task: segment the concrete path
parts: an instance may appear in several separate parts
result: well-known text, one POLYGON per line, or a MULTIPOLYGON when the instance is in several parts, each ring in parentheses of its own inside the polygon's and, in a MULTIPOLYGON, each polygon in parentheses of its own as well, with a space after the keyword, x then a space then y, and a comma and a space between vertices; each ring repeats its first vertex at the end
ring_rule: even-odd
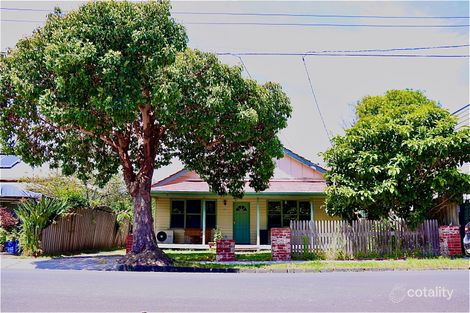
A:
POLYGON ((51 258, 47 257, 31 258, 22 257, 7 255, 0 255, 0 269, 40 269, 73 270, 85 270, 104 271, 115 270, 116 266, 116 261, 123 256, 117 255, 89 255, 81 256, 61 257, 51 258))

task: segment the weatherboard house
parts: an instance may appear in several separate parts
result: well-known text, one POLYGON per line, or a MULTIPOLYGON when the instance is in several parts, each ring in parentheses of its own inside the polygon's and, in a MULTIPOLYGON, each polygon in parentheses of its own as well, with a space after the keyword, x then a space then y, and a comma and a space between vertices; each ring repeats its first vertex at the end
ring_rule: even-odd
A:
POLYGON ((324 177, 325 169, 304 158, 288 149, 284 149, 284 156, 276 161, 276 168, 269 184, 269 188, 261 192, 255 192, 246 182, 245 195, 242 199, 235 199, 230 196, 219 196, 211 192, 207 183, 202 180, 195 172, 183 169, 156 183, 152 186, 151 193, 154 201, 155 229, 160 243, 190 244, 200 244, 212 241, 212 232, 217 227, 226 239, 234 239, 237 245, 243 244, 260 245, 270 244, 270 229, 274 227, 288 227, 290 220, 330 220, 334 218, 326 214, 323 208, 326 184, 324 177))

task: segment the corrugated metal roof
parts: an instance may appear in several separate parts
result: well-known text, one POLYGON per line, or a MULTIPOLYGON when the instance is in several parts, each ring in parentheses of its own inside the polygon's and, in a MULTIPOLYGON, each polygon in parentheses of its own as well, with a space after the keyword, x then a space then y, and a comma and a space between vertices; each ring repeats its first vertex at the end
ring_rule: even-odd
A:
POLYGON ((452 114, 456 116, 458 119, 456 127, 457 130, 462 128, 465 126, 469 126, 470 128, 470 104, 466 104, 461 108, 454 112, 452 114))
POLYGON ((37 193, 21 189, 12 184, 10 184, 0 183, 0 198, 40 198, 42 195, 39 193, 37 193))
MULTIPOLYGON (((283 149, 285 154, 293 158, 303 164, 323 174, 326 172, 326 169, 315 163, 314 163, 307 159, 292 151, 291 150, 284 147, 283 149)), ((187 173, 188 173, 188 169, 182 169, 159 181, 158 181, 152 185, 152 188, 159 186, 163 186, 168 184, 172 182, 174 180, 187 173)), ((277 167, 276 170, 278 170, 277 167)))
POLYGON ((7 169, 13 168, 13 167, 21 161, 17 156, 13 155, 0 155, 0 168, 7 169))
POLYGON ((284 148, 284 152, 288 155, 302 163, 312 168, 313 168, 323 174, 324 173, 326 172, 326 169, 315 163, 309 160, 290 150, 286 148, 284 148))
MULTIPOLYGON (((326 185, 325 181, 313 180, 280 180, 278 181, 270 181, 269 188, 259 193, 261 194, 270 193, 322 193, 325 191, 326 185)), ((184 192, 207 193, 211 192, 207 183, 201 180, 189 180, 181 182, 167 185, 153 187, 151 191, 154 193, 165 193, 184 192)), ((248 181, 245 184, 245 193, 255 193, 254 189, 250 187, 248 181)))

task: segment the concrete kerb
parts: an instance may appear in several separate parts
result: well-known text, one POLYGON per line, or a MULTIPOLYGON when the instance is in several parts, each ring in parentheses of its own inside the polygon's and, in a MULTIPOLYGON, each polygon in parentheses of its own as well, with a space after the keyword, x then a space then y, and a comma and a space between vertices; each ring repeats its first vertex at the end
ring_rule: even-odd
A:
MULTIPOLYGON (((0 265, 1 269, 39 269, 62 270, 81 270, 104 271, 129 271, 172 272, 211 273, 290 273, 341 272, 348 271, 352 272, 375 271, 406 271, 409 269, 391 268, 369 268, 365 267, 351 268, 320 269, 316 268, 290 268, 289 264, 299 264, 311 262, 312 261, 243 261, 223 262, 203 261, 198 263, 208 267, 180 267, 136 266, 131 267, 118 264, 117 261, 123 255, 107 255, 77 256, 49 258, 51 257, 29 258, 1 254, 0 259, 0 265), (288 267, 274 269, 256 268, 246 268, 243 266, 270 265, 274 264, 284 264, 288 267), (228 267, 222 268, 221 265, 233 266, 238 264, 239 268, 228 267), (215 267, 210 267, 212 263, 215 267)), ((320 263, 327 262, 334 262, 340 264, 345 261, 316 261, 320 263)), ((453 270, 456 268, 439 268, 442 270, 453 270)), ((371 262, 371 260, 358 261, 356 263, 367 262, 371 262)), ((384 261, 376 260, 377 264, 384 261)))

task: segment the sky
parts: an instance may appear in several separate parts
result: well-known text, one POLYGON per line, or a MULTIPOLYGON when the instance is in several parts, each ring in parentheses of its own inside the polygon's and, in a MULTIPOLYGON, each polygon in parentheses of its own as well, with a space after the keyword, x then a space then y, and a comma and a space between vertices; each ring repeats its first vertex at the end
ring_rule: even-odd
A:
MULTIPOLYGON (((209 52, 229 52, 233 54, 249 52, 275 52, 304 53, 308 51, 330 50, 380 49, 469 44, 469 27, 430 27, 426 28, 410 27, 353 27, 281 25, 247 25, 193 24, 198 23, 241 22, 299 24, 375 24, 400 25, 435 25, 470 24, 468 18, 462 19, 405 19, 279 16, 250 16, 181 14, 185 12, 242 13, 287 13, 292 14, 410 16, 419 17, 470 16, 468 1, 248 1, 172 1, 174 19, 186 26, 190 47, 209 52)), ((436 101, 452 113, 469 102, 469 58, 411 58, 306 56, 305 62, 317 100, 319 110, 314 101, 301 56, 244 56, 238 57, 229 55, 218 57, 222 62, 232 65, 245 65, 244 75, 260 82, 274 81, 280 83, 291 100, 293 113, 287 128, 280 133, 280 139, 286 147, 315 162, 323 164, 320 153, 331 147, 328 136, 341 135, 354 119, 354 105, 366 95, 382 95, 386 90, 410 88, 424 91, 427 97, 436 101), (321 121, 319 108, 324 119, 326 130, 321 121)), ((1 1, 1 51, 14 46, 18 39, 30 35, 33 29, 42 25, 48 10, 58 6, 67 11, 78 7, 81 2, 73 1, 1 1), (47 11, 12 11, 5 8, 19 8, 38 9, 47 11)), ((449 49, 416 51, 406 51, 415 54, 452 54, 469 55, 469 47, 449 49)), ((176 159, 173 165, 156 171, 154 180, 161 179, 181 168, 181 164, 176 159)))

